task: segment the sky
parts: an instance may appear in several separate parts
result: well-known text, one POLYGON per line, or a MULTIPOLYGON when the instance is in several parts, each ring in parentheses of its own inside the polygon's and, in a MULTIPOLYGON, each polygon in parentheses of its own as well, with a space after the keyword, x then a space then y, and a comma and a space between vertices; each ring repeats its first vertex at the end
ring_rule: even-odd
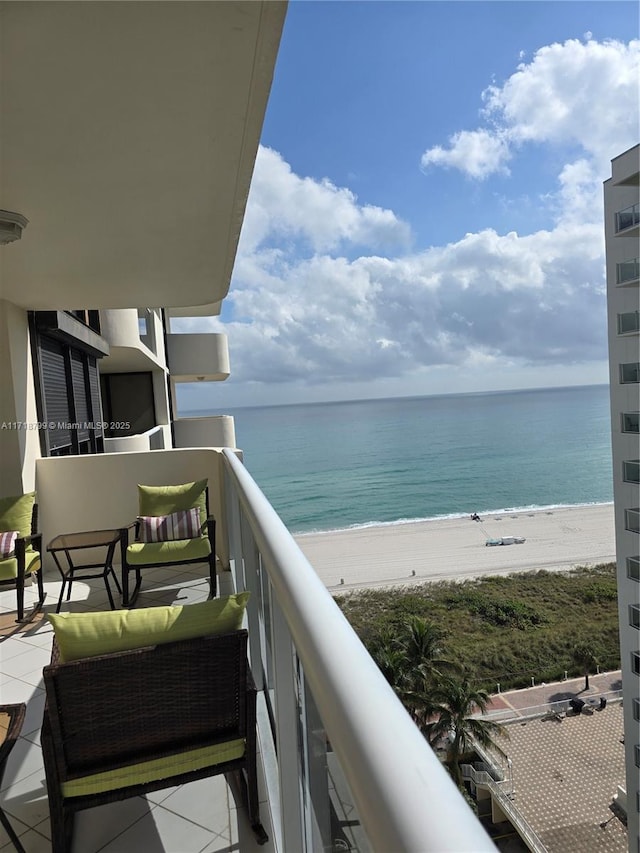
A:
POLYGON ((288 10, 229 293, 219 317, 173 321, 172 332, 222 331, 228 336, 232 376, 224 382, 183 385, 178 392, 179 412, 259 405, 605 383, 608 379, 602 183, 610 174, 610 160, 639 142, 640 41, 638 4, 624 0, 519 0, 321 1, 291 0, 288 10))

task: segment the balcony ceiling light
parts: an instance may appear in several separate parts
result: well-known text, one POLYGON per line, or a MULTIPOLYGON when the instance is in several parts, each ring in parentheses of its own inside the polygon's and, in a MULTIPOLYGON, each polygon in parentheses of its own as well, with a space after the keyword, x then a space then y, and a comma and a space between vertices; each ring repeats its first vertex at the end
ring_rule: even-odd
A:
POLYGON ((4 210, 0 210, 0 246, 21 239, 22 233, 29 221, 21 214, 4 210))

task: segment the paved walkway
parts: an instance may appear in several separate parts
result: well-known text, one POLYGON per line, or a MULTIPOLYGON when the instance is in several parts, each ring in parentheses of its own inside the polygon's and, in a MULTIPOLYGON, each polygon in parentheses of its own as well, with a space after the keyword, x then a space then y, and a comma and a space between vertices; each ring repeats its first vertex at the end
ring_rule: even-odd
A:
POLYGON ((590 677, 590 690, 584 691, 584 678, 542 685, 492 696, 491 717, 503 721, 508 736, 499 743, 512 761, 511 772, 502 761, 507 787, 512 780, 514 790, 513 803, 541 840, 549 853, 567 853, 571 851, 600 851, 604 853, 627 853, 627 829, 611 808, 618 785, 625 786, 622 704, 618 701, 608 701, 604 709, 599 708, 599 698, 604 695, 611 699, 611 692, 621 689, 621 675, 618 671, 590 677), (595 710, 590 714, 563 713, 556 718, 542 717, 532 718, 531 713, 549 703, 562 702, 561 711, 566 709, 566 699, 580 697, 595 710))
POLYGON ((512 716, 526 716, 527 712, 551 703, 562 702, 577 697, 587 702, 598 700, 604 693, 608 698, 622 689, 621 670, 589 676, 589 690, 584 689, 585 681, 584 677, 564 681, 538 685, 517 690, 508 691, 492 695, 487 711, 490 716, 506 719, 512 716))

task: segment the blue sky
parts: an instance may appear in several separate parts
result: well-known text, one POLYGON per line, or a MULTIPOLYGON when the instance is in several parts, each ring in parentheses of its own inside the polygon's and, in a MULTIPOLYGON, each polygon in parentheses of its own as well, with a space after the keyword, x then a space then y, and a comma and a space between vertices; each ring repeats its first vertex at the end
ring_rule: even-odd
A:
POLYGON ((179 396, 180 411, 264 404, 594 383, 607 381, 602 182, 608 177, 611 158, 638 142, 639 25, 636 2, 546 2, 456 2, 361 2, 294 0, 289 6, 230 292, 220 318, 174 322, 174 331, 225 331, 229 338, 232 376, 225 382, 182 387, 179 396))

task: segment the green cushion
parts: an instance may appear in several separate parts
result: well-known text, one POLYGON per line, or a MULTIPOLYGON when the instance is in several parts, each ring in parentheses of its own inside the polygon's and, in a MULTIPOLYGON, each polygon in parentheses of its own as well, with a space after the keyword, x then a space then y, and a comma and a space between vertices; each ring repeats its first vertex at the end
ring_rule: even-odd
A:
POLYGON ((206 521, 206 497, 205 492, 207 485, 207 479, 181 485, 157 486, 138 485, 139 509, 139 516, 165 516, 177 511, 190 509, 195 507, 199 508, 201 524, 204 525, 206 521))
MULTIPOLYGON (((0 581, 15 579, 18 574, 18 562, 16 557, 11 557, 0 561, 0 581)), ((25 574, 28 575, 39 570, 41 564, 40 553, 33 550, 27 549, 25 553, 25 574)))
POLYGON ((128 610, 96 612, 48 614, 48 618, 53 627, 63 663, 84 658, 238 630, 241 626, 249 592, 237 594, 191 605, 166 606, 128 610))
POLYGON ((9 531, 19 531, 20 536, 24 537, 31 534, 31 525, 33 508, 36 498, 36 493, 32 492, 19 496, 0 498, 0 531, 4 532, 9 531))
POLYGON ((75 797, 119 789, 138 784, 142 784, 161 779, 169 779, 174 776, 237 759, 243 756, 245 749, 245 739, 236 739, 224 743, 196 749, 184 753, 151 760, 115 770, 99 773, 62 783, 61 788, 63 797, 75 797))
POLYGON ((211 552, 210 542, 205 536, 197 539, 175 540, 147 543, 136 542, 127 547, 127 562, 131 565, 152 565, 156 563, 171 563, 195 560, 207 560, 211 552))

